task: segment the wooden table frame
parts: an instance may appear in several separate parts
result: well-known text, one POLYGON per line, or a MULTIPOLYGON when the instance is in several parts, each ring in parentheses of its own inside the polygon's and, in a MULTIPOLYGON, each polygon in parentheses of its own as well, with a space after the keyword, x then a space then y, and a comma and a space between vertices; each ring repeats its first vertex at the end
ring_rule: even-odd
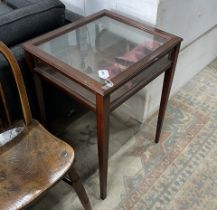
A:
POLYGON ((109 137, 109 114, 126 100, 144 87, 162 73, 165 72, 163 87, 158 118, 156 132, 155 143, 159 142, 163 122, 170 91, 172 83, 179 51, 182 39, 178 37, 159 30, 155 28, 145 25, 125 17, 106 10, 103 11, 82 19, 63 27, 29 41, 24 44, 23 46, 25 50, 27 62, 33 73, 39 105, 41 113, 42 119, 45 123, 46 119, 44 104, 43 90, 41 82, 41 79, 44 79, 70 95, 88 108, 96 113, 98 150, 100 187, 100 194, 102 199, 106 199, 107 191, 108 157, 109 137), (112 80, 114 86, 106 90, 102 90, 102 85, 63 62, 56 59, 38 48, 37 45, 51 39, 68 31, 75 29, 80 26, 90 22, 102 16, 107 16, 124 23, 161 37, 165 38, 168 41, 152 53, 130 67, 112 80), (63 84, 46 74, 39 68, 34 65, 34 61, 35 59, 39 60, 62 74, 68 78, 74 81, 82 87, 94 94, 96 100, 95 105, 68 87, 67 84, 63 84), (119 98, 112 102, 110 101, 111 94, 128 82, 134 79, 141 74, 143 75, 143 79, 130 90, 119 98), (164 66, 163 57, 167 56, 168 61, 164 66))

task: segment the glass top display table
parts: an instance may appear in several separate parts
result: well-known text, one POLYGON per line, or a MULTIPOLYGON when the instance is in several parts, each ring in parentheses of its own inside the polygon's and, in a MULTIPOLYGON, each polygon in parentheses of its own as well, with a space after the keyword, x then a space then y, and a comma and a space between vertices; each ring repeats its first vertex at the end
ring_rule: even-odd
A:
POLYGON ((97 125, 97 134, 100 184, 100 194, 102 199, 106 199, 107 185, 108 153, 109 141, 109 114, 120 105, 144 87, 162 73, 165 72, 165 75, 159 112, 155 142, 159 141, 162 126, 168 99, 180 46, 182 39, 178 37, 159 30, 106 10, 104 10, 91 16, 87 17, 29 41, 24 44, 24 48, 26 53, 27 62, 33 73, 42 120, 46 120, 44 104, 43 91, 41 84, 42 79, 48 81, 57 87, 66 92, 81 103, 96 113, 97 125))

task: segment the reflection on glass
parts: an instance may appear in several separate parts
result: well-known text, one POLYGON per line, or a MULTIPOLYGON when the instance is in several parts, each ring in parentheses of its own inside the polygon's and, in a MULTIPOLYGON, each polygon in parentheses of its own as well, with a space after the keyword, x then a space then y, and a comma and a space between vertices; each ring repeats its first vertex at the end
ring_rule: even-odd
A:
POLYGON ((80 71, 86 74, 92 78, 104 84, 105 80, 110 80, 125 70, 131 65, 137 62, 155 50, 165 42, 165 40, 158 36, 156 36, 120 22, 108 17, 103 17, 77 28, 40 45, 38 47, 51 55, 80 71))

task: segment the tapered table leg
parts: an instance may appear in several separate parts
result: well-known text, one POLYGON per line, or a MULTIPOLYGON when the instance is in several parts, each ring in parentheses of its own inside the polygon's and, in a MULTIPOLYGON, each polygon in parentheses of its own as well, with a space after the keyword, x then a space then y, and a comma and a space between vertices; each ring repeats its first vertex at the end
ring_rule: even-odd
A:
POLYGON ((37 74, 34 73, 34 59, 32 55, 26 51, 25 52, 25 58, 28 66, 32 73, 32 82, 34 82, 36 95, 37 97, 38 104, 39 108, 40 116, 41 123, 46 127, 47 125, 45 109, 44 96, 43 91, 42 82, 40 78, 37 74))
POLYGON ((47 126, 46 115, 45 107, 44 96, 42 84, 42 82, 40 78, 37 74, 33 74, 34 81, 35 85, 36 93, 38 101, 39 108, 41 121, 42 123, 45 127, 47 126))
POLYGON ((160 105, 158 117, 157 126, 156 132, 155 141, 157 144, 159 141, 161 132, 164 119, 166 109, 172 84, 175 70, 176 65, 177 61, 178 53, 179 53, 180 45, 178 45, 172 52, 170 56, 170 58, 172 61, 171 67, 165 72, 164 80, 163 84, 163 88, 162 92, 160 105))
POLYGON ((98 149, 99 169, 100 189, 100 197, 105 200, 107 193, 107 182, 108 164, 109 134, 109 96, 105 96, 97 95, 96 98, 96 109, 97 127, 97 131, 98 149))

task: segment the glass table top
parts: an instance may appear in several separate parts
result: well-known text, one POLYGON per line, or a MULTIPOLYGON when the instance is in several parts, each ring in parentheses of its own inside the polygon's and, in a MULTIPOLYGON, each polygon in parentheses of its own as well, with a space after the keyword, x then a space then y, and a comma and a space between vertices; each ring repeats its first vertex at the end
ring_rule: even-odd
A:
POLYGON ((100 83, 105 83, 105 81, 109 81, 116 76, 127 69, 131 65, 139 61, 165 43, 167 40, 159 36, 154 35, 106 16, 104 16, 70 31, 67 32, 50 40, 38 45, 40 49, 69 65, 75 69, 87 75, 100 83))

